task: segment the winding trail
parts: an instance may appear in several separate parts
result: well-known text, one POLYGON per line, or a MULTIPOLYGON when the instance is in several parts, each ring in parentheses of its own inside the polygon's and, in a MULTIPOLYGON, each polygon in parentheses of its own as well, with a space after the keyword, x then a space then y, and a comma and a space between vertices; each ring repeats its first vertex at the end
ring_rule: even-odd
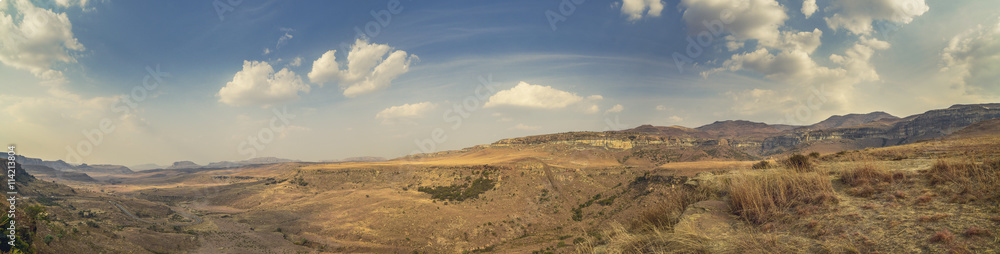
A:
POLYGON ((171 210, 185 217, 193 220, 192 222, 182 223, 173 223, 167 224, 155 222, 143 219, 138 217, 129 211, 124 207, 118 203, 113 201, 107 201, 117 207, 130 217, 136 220, 147 223, 154 224, 169 226, 190 226, 199 224, 203 222, 201 218, 192 214, 185 212, 178 208, 170 207, 171 210))

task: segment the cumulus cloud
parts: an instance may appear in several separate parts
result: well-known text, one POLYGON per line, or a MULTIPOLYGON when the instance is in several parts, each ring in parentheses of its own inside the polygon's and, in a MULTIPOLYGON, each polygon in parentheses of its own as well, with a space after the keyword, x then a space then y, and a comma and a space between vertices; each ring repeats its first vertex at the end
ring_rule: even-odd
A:
POLYGON ((337 82, 342 89, 345 96, 350 98, 384 89, 390 86, 392 81, 400 75, 408 72, 411 61, 418 58, 414 55, 409 55, 404 51, 394 49, 385 44, 369 44, 365 39, 358 39, 352 47, 344 64, 346 68, 342 69, 335 56, 336 50, 330 50, 313 62, 312 70, 308 74, 310 81, 321 85, 327 82, 337 82))
POLYGON ((675 116, 668 117, 667 120, 672 123, 678 123, 683 121, 684 119, 678 116, 674 115, 675 116))
POLYGON ((816 0, 804 0, 803 3, 803 7, 802 5, 801 11, 805 16, 807 18, 811 17, 811 15, 817 11, 818 7, 816 3, 816 0))
POLYGON ((624 108, 621 104, 617 104, 611 108, 607 110, 606 109, 606 113, 618 113, 623 111, 624 109, 624 108))
POLYGON ((720 68, 712 71, 727 70, 731 71, 748 70, 763 74, 769 79, 789 82, 812 83, 813 81, 842 76, 845 74, 843 69, 832 69, 818 65, 806 52, 800 51, 783 51, 774 55, 767 48, 761 48, 756 51, 733 55, 730 59, 725 61, 722 68, 720 68))
POLYGON ((967 93, 975 93, 985 88, 992 89, 993 94, 1000 93, 996 82, 1000 79, 1000 18, 995 24, 978 25, 970 30, 957 35, 950 39, 947 46, 941 52, 942 64, 942 72, 950 76, 951 82, 954 87, 967 93))
MULTIPOLYGON (((84 46, 75 38, 72 29, 72 25, 65 13, 56 13, 52 11, 34 6, 29 0, 14 0, 12 4, 0 4, 0 34, 4 34, 0 38, 0 62, 17 69, 30 71, 34 76, 47 80, 59 80, 63 79, 62 71, 54 70, 53 66, 58 64, 75 63, 76 59, 73 53, 85 50, 84 46), (13 14, 7 14, 9 6, 12 6, 13 14)), ((65 1, 67 7, 71 2, 65 1)))
POLYGON ((302 62, 302 58, 300 57, 296 57, 288 63, 289 66, 296 67, 300 66, 302 62))
POLYGON ((664 3, 660 0, 623 0, 621 7, 622 14, 626 15, 628 21, 636 21, 646 16, 659 17, 664 7, 664 3))
POLYGON ((908 24, 916 17, 926 13, 929 9, 924 0, 881 0, 853 1, 842 0, 838 1, 832 1, 831 5, 824 11, 835 14, 824 19, 828 26, 832 29, 836 30, 841 28, 846 29, 852 33, 862 35, 868 35, 873 31, 872 23, 876 20, 885 20, 898 23, 908 24))
POLYGON ((243 69, 235 74, 232 81, 228 82, 218 93, 219 101, 226 104, 236 106, 254 105, 265 106, 291 101, 299 98, 298 92, 309 93, 310 87, 306 84, 294 72, 284 68, 277 72, 267 62, 249 61, 244 61, 243 69))
POLYGON ((774 0, 682 0, 680 5, 685 8, 682 16, 690 32, 697 33, 707 30, 705 23, 711 23, 726 22, 724 29, 732 35, 732 39, 738 41, 754 39, 763 44, 775 44, 782 38, 779 29, 788 18, 782 6, 774 0), (728 13, 723 11, 728 9, 728 13))
POLYGON ((552 109, 564 108, 572 104, 582 101, 583 98, 573 93, 555 89, 549 86, 534 85, 521 81, 513 88, 506 90, 501 90, 489 98, 483 107, 513 106, 533 108, 552 109))
POLYGON ((389 124, 401 122, 410 122, 414 119, 422 117, 435 108, 434 104, 430 102, 420 102, 422 103, 407 104, 390 107, 383 110, 376 114, 376 119, 381 119, 383 124, 389 124))

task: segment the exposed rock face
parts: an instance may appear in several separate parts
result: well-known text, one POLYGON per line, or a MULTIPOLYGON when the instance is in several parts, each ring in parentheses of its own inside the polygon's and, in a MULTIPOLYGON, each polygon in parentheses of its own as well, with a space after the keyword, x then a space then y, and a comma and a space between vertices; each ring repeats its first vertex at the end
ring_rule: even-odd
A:
POLYGON ((787 149, 809 142, 828 140, 846 140, 858 143, 864 147, 878 147, 898 145, 910 143, 925 139, 942 137, 972 124, 986 120, 1000 118, 1000 104, 980 104, 978 105, 955 105, 946 109, 934 110, 902 119, 892 124, 873 122, 852 127, 805 131, 799 131, 766 138, 761 146, 764 154, 779 153, 787 149))
POLYGON ((74 168, 74 166, 65 162, 61 160, 53 161, 45 161, 41 159, 25 157, 20 155, 16 155, 15 162, 26 165, 40 165, 48 167, 53 169, 60 170, 69 170, 74 168))
MULTIPOLYGON (((15 163, 15 175, 14 177, 15 181, 22 184, 32 182, 36 180, 36 178, 23 169, 21 162, 17 161, 16 157, 14 161, 15 163)), ((4 158, 0 158, 0 165, 3 165, 6 170, 8 165, 8 161, 6 157, 2 157, 4 158)))
POLYGON ((97 181, 85 173, 75 172, 62 171, 58 170, 45 166, 41 165, 37 165, 23 164, 23 168, 32 175, 44 178, 47 177, 70 180, 88 182, 95 182, 97 181))
POLYGON ((802 127, 769 124, 746 121, 720 121, 693 129, 677 126, 662 127, 646 125, 623 131, 589 132, 574 132, 506 139, 495 142, 490 146, 507 146, 552 144, 589 146, 620 150, 641 149, 701 149, 714 158, 728 158, 727 155, 717 156, 713 147, 733 148, 746 153, 738 155, 764 156, 781 153, 813 144, 837 142, 853 149, 868 147, 883 147, 910 143, 925 139, 941 137, 978 122, 986 120, 1000 118, 1000 104, 980 104, 976 105, 956 105, 946 109, 934 110, 904 118, 898 118, 883 112, 834 116, 814 125, 802 127))

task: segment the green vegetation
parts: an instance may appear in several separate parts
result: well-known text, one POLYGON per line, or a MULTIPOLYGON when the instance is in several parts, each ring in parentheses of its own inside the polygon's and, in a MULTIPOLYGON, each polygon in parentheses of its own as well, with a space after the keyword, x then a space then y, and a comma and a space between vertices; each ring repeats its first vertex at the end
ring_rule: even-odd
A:
POLYGON ((492 189, 495 185, 494 181, 491 179, 481 177, 472 181, 472 183, 454 184, 449 186, 419 187, 418 191, 431 194, 433 199, 453 201, 464 201, 464 200, 477 198, 481 194, 492 189))

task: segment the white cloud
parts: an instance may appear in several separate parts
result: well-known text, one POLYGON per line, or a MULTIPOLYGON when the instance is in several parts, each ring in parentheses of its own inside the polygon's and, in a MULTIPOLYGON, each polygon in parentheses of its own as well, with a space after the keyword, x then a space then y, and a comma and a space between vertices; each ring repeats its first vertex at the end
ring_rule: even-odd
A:
POLYGON ((659 17, 664 7, 664 3, 660 0, 623 0, 621 7, 622 14, 626 15, 628 21, 636 21, 646 16, 659 17))
POLYGON ((905 24, 909 23, 916 17, 926 13, 929 9, 924 0, 869 0, 861 1, 839 0, 837 1, 832 1, 831 5, 824 11, 834 13, 831 17, 825 18, 828 26, 835 30, 842 28, 846 29, 852 33, 862 35, 867 35, 871 33, 873 28, 872 23, 876 20, 885 20, 905 24))
POLYGON ((422 103, 408 104, 390 107, 383 110, 376 114, 376 119, 382 119, 384 124, 390 124, 400 122, 409 122, 414 119, 422 117, 436 107, 432 102, 420 102, 422 103))
POLYGON ((668 117, 667 120, 672 123, 678 123, 683 121, 684 119, 678 116, 674 115, 675 116, 668 117))
POLYGON ((770 46, 784 50, 799 50, 811 55, 821 44, 822 31, 818 29, 814 29, 813 31, 793 32, 782 32, 782 38, 776 45, 768 45, 770 46))
POLYGON ((263 51, 263 55, 267 55, 271 53, 271 52, 269 48, 265 48, 263 51))
POLYGON ((526 125, 522 123, 520 123, 508 129, 517 130, 525 130, 527 131, 538 130, 542 127, 538 126, 534 126, 526 125))
POLYGON ((618 113, 623 111, 624 109, 624 108, 621 104, 617 104, 611 108, 607 110, 606 109, 606 113, 618 113))
POLYGON ((800 51, 784 51, 777 54, 771 54, 769 50, 764 47, 755 51, 734 55, 723 63, 723 67, 713 71, 717 71, 727 69, 731 71, 748 70, 763 74, 769 79, 790 82, 812 83, 814 81, 826 78, 843 76, 845 71, 820 66, 810 58, 806 52, 800 51))
POLYGON ((501 90, 489 98, 483 107, 510 106, 550 109, 564 108, 572 104, 582 101, 584 99, 574 93, 567 92, 555 89, 549 86, 532 85, 522 81, 512 88, 507 90, 501 90))
POLYGON ((818 7, 816 3, 816 0, 804 0, 803 3, 803 7, 802 5, 801 11, 805 16, 807 18, 811 17, 811 15, 817 11, 818 7))
POLYGON ((341 69, 341 64, 336 61, 335 50, 328 51, 319 58, 313 62, 312 70, 308 74, 310 81, 319 84, 336 81, 344 91, 344 96, 351 98, 390 87, 392 81, 400 75, 408 72, 411 60, 418 59, 416 55, 409 55, 404 51, 395 49, 384 44, 370 44, 362 39, 358 39, 352 47, 348 55, 346 63, 346 69, 341 69))
POLYGON ((243 69, 235 74, 232 81, 227 82, 226 86, 220 89, 217 95, 220 102, 235 106, 254 105, 267 106, 299 99, 299 92, 309 93, 310 87, 306 84, 294 72, 284 68, 277 72, 267 62, 249 61, 244 61, 243 69))
POLYGON ((773 0, 682 0, 680 5, 686 8, 682 16, 690 32, 695 33, 707 30, 705 23, 718 23, 723 22, 721 16, 727 9, 731 15, 726 18, 728 23, 724 25, 724 29, 732 35, 732 39, 739 41, 751 39, 756 39, 762 44, 774 44, 778 42, 781 35, 778 28, 782 26, 788 17, 783 8, 779 3, 773 0))
POLYGON ((658 105, 654 108, 658 111, 664 111, 669 109, 666 106, 662 105, 658 105))
POLYGON ((297 67, 301 65, 303 59, 300 57, 296 57, 288 63, 288 65, 293 67, 297 67))
POLYGON ((1000 18, 997 24, 979 25, 950 39, 948 45, 941 51, 942 65, 941 71, 949 75, 952 85, 966 93, 980 93, 983 88, 991 89, 994 94, 999 93, 997 82, 1000 78, 1000 18))
POLYGON ((589 114, 592 114, 597 113, 600 111, 600 107, 598 105, 594 104, 595 105, 592 105, 583 111, 589 114))
POLYGON ((283 36, 279 37, 279 38, 276 44, 276 49, 280 49, 283 45, 288 44, 286 43, 294 37, 289 33, 287 31, 283 36))
POLYGON ((89 1, 87 0, 55 0, 56 4, 62 7, 71 7, 75 5, 78 6, 82 8, 86 6, 89 1))
MULTIPOLYGON (((65 13, 56 13, 52 11, 34 6, 31 2, 24 0, 14 0, 13 4, 0 4, 0 34, 4 34, 0 38, 0 62, 17 69, 30 71, 34 76, 47 80, 63 80, 63 72, 53 69, 53 65, 65 63, 75 63, 76 59, 72 52, 85 51, 84 46, 78 42, 72 31, 72 25, 65 13), (13 11, 18 14, 7 14, 8 7, 13 5, 13 11)), ((68 6, 70 2, 63 2, 68 6)))

